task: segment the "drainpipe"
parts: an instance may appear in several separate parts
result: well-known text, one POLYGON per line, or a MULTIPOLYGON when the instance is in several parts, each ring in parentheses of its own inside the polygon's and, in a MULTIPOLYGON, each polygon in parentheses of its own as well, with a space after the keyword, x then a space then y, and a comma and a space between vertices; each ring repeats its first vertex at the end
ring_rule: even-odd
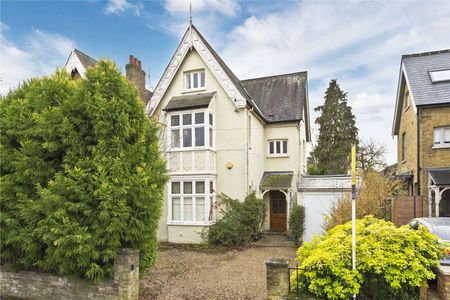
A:
POLYGON ((416 169, 417 177, 417 190, 415 194, 414 192, 414 218, 416 218, 416 204, 417 206, 416 199, 416 195, 420 196, 421 191, 420 184, 420 178, 421 180, 420 171, 421 171, 420 164, 420 127, 419 123, 421 119, 421 111, 419 107, 417 107, 416 124, 416 136, 417 148, 416 146, 417 151, 416 156, 417 154, 417 159, 416 163, 417 163, 416 169))
POLYGON ((245 123, 247 124, 246 145, 246 187, 247 193, 250 192, 249 189, 249 165, 250 167, 249 160, 249 142, 250 136, 251 124, 249 121, 250 112, 254 110, 253 106, 251 109, 247 110, 246 111, 246 116, 245 123))

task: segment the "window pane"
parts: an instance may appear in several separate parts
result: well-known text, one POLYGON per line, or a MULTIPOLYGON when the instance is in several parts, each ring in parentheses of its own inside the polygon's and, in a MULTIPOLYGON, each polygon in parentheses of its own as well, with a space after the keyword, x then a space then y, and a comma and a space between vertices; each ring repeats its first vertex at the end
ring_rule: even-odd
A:
POLYGON ((171 147, 175 148, 179 148, 180 146, 180 130, 178 129, 174 130, 171 130, 171 147))
POLYGON ((214 192, 214 188, 213 181, 210 181, 210 187, 209 185, 210 189, 210 194, 213 194, 214 192))
POLYGON ((190 128, 186 129, 183 129, 183 147, 192 147, 192 129, 190 128))
POLYGON ((204 194, 205 192, 205 182, 201 181, 197 181, 195 184, 196 186, 195 185, 195 190, 196 194, 204 194))
POLYGON ((171 189, 171 193, 174 194, 180 194, 180 182, 172 182, 171 189))
POLYGON ((274 154, 274 143, 275 142, 271 141, 269 143, 269 152, 270 154, 274 154))
POLYGON ((192 198, 190 197, 184 197, 183 207, 184 211, 184 216, 183 220, 187 221, 191 221, 193 220, 192 213, 192 198))
POLYGON ((186 74, 186 84, 185 82, 186 86, 186 89, 191 89, 191 74, 186 74))
POLYGON ((441 140, 441 132, 442 132, 441 128, 435 128, 434 131, 434 144, 440 144, 441 140))
POLYGON ((192 123, 192 115, 190 114, 183 114, 183 125, 191 125, 192 123))
POLYGON ((171 126, 179 126, 180 124, 180 116, 178 115, 174 115, 172 116, 171 117, 171 126))
POLYGON ((287 141, 283 141, 283 153, 286 154, 287 154, 287 141))
POLYGON ((209 146, 212 147, 213 147, 213 131, 210 127, 209 132, 209 146))
POLYGON ((196 221, 204 221, 205 219, 205 198, 203 197, 196 197, 196 221))
POLYGON ((193 76, 193 88, 198 88, 198 73, 194 73, 192 74, 193 76))
POLYGON ((213 123, 213 116, 210 112, 209 117, 209 123, 212 127, 213 123))
POLYGON ((200 78, 201 76, 200 81, 200 87, 204 87, 205 85, 205 72, 203 71, 201 72, 200 73, 200 78))
POLYGON ((172 200, 172 220, 177 221, 175 220, 180 220, 180 198, 178 197, 173 197, 172 200))
POLYGON ((195 113, 195 124, 204 124, 204 113, 202 112, 200 113, 195 113))
POLYGON ((184 194, 192 194, 192 182, 184 182, 183 185, 183 190, 184 194))
POLYGON ((205 145, 204 140, 205 139, 204 134, 204 128, 202 127, 200 128, 195 128, 195 146, 203 146, 205 145))
POLYGON ((276 154, 282 153, 281 152, 281 142, 280 141, 276 141, 276 154))
POLYGON ((450 143, 450 128, 444 128, 444 143, 446 144, 450 143))

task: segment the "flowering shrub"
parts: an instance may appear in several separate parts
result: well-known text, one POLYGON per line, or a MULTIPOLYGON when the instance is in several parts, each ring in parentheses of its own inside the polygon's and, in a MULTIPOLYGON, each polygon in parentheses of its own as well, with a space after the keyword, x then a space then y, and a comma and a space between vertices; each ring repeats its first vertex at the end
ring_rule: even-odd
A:
MULTIPOLYGON (((327 232, 325 236, 315 237, 312 242, 305 242, 297 251, 297 258, 300 268, 298 275, 298 287, 300 291, 322 298, 333 299, 349 299, 353 293, 362 298, 377 299, 417 299, 415 288, 422 286, 430 279, 436 277, 431 269, 439 264, 439 258, 445 255, 435 236, 431 234, 424 228, 417 230, 412 230, 405 226, 398 228, 390 222, 374 218, 373 216, 367 216, 357 221, 357 246, 356 250, 357 262, 357 271, 352 271, 351 250, 351 222, 337 226, 327 232)), ((295 271, 291 278, 291 287, 296 290, 297 284, 297 275, 295 271)))

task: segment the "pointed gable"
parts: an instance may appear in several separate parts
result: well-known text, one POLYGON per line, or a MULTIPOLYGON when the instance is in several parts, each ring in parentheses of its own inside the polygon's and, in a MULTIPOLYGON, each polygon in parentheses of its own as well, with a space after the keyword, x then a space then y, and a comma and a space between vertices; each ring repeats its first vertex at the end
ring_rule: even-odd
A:
POLYGON ((79 76, 79 77, 84 78, 87 68, 96 66, 98 62, 96 60, 82 52, 77 49, 74 48, 69 56, 69 57, 64 67, 68 72, 72 74, 75 78, 79 76))
POLYGON ((147 105, 146 111, 151 116, 163 97, 180 66, 189 50, 195 49, 205 64, 214 76, 229 97, 233 100, 235 105, 240 108, 245 107, 250 99, 249 95, 242 86, 238 79, 222 60, 219 56, 207 42, 197 29, 191 24, 184 35, 178 47, 169 64, 166 68, 163 75, 157 85, 155 89, 152 97, 147 105))

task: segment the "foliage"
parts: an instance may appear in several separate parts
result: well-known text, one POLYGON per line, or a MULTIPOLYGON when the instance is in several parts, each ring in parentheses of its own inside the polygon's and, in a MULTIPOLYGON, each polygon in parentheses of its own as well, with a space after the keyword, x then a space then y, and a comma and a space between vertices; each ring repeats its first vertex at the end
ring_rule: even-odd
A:
POLYGON ((331 80, 324 97, 325 101, 323 105, 316 107, 314 110, 322 113, 315 121, 319 126, 319 134, 317 144, 311 153, 312 159, 310 162, 317 162, 317 170, 324 174, 346 174, 350 163, 350 154, 352 145, 357 145, 358 141, 357 137, 358 133, 358 129, 355 125, 355 118, 350 107, 347 102, 347 94, 341 90, 336 80, 331 80))
POLYGON ((309 175, 323 175, 324 173, 324 171, 322 170, 308 158, 308 162, 307 173, 309 175))
MULTIPOLYGON (((439 258, 445 255, 438 243, 437 238, 422 227, 418 230, 412 230, 405 226, 398 228, 390 222, 374 218, 373 216, 367 216, 356 221, 357 237, 356 259, 357 263, 356 271, 352 271, 351 252, 351 222, 336 227, 327 232, 325 236, 319 237, 315 236, 313 242, 305 242, 297 251, 297 260, 300 266, 298 285, 301 292, 305 292, 321 298, 332 299, 350 299, 352 294, 360 295, 361 299, 417 299, 415 288, 423 285, 426 281, 435 277, 432 269, 439 264, 439 258)), ((291 285, 294 291, 297 286, 296 271, 291 278, 291 285)))
POLYGON ((374 171, 379 171, 387 166, 385 162, 384 156, 386 153, 386 147, 378 143, 372 139, 367 140, 369 141, 360 140, 359 145, 357 151, 357 168, 363 172, 374 171))
POLYGON ((5 260, 14 258, 26 269, 34 268, 61 274, 72 274, 95 280, 112 275, 114 258, 119 248, 140 248, 140 269, 144 271, 154 262, 156 254, 156 233, 162 205, 163 188, 167 179, 165 163, 159 156, 156 123, 147 118, 136 90, 121 74, 115 65, 103 60, 97 67, 88 69, 85 80, 73 81, 67 73, 58 71, 50 77, 39 78, 26 82, 16 90, 11 92, 0 101, 1 158, 0 204, 2 236, 0 248, 0 259, 5 260))
POLYGON ((291 209, 289 219, 289 229, 291 233, 291 234, 294 238, 296 246, 297 245, 299 245, 299 241, 302 239, 305 229, 305 210, 304 206, 296 205, 294 205, 291 209))
POLYGON ((219 196, 220 198, 220 202, 224 204, 226 209, 222 209, 223 217, 210 227, 207 233, 208 242, 213 245, 224 246, 238 246, 243 245, 260 238, 266 215, 266 206, 263 200, 256 197, 255 191, 246 196, 243 202, 229 197, 223 194, 219 196))
MULTIPOLYGON (((391 212, 390 207, 393 199, 403 191, 403 183, 398 179, 386 177, 377 172, 370 172, 370 171, 363 174, 361 178, 361 184, 357 192, 356 199, 356 207, 357 219, 367 215, 373 215, 378 218, 390 220, 391 216, 391 212)), ((351 194, 343 194, 333 203, 329 213, 325 214, 324 229, 328 230, 337 225, 345 223, 351 219, 351 194)))

